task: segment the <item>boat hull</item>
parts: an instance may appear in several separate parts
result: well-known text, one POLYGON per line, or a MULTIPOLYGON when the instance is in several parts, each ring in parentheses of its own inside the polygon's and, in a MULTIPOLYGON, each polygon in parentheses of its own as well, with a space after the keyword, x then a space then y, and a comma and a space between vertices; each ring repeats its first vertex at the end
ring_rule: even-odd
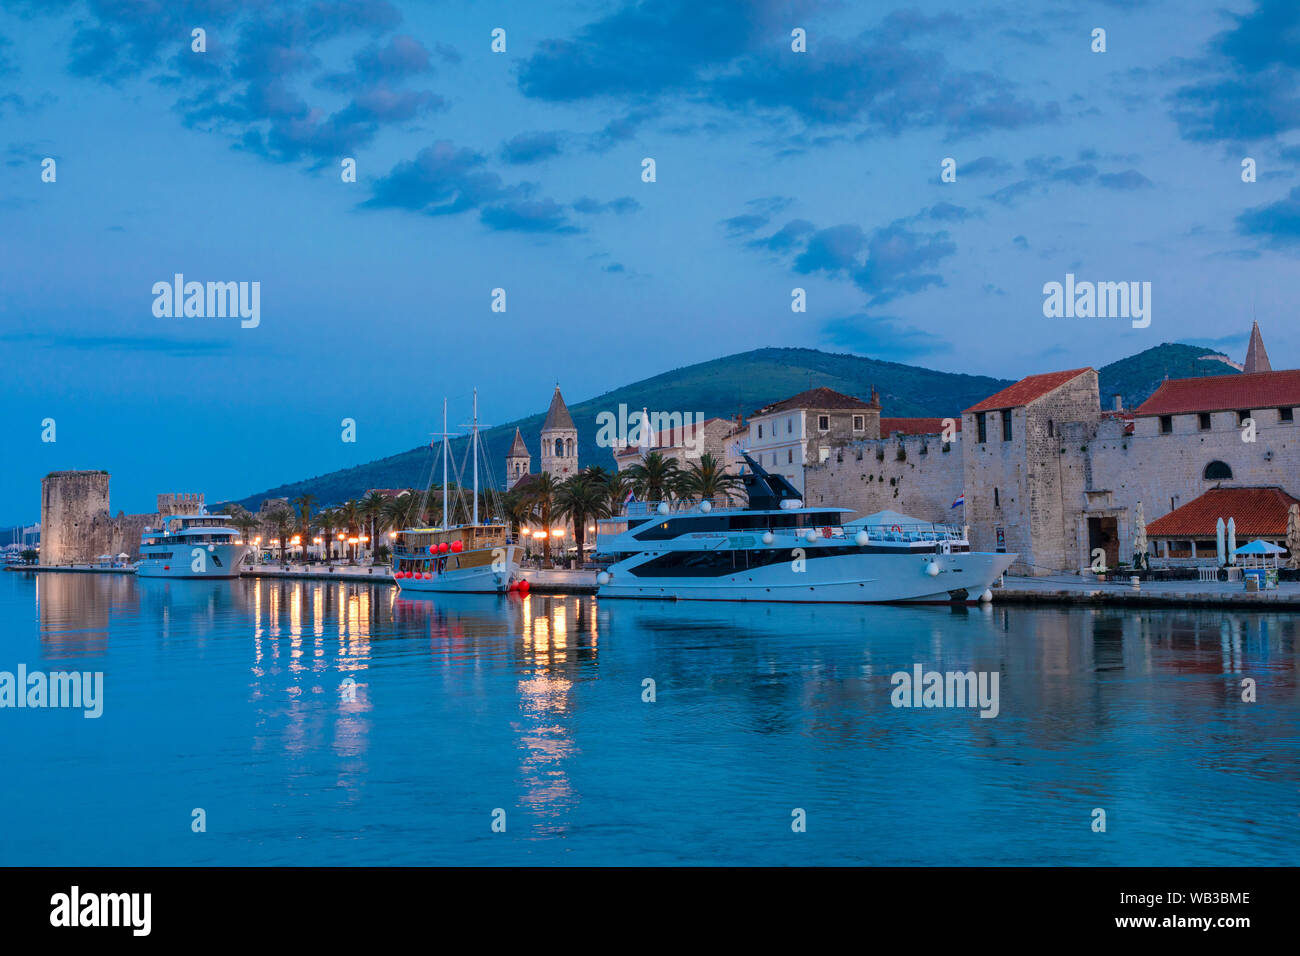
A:
POLYGON ((403 593, 502 593, 508 590, 510 583, 518 578, 517 547, 512 544, 504 546, 505 555, 494 558, 491 551, 475 551, 446 555, 446 567, 440 572, 431 572, 429 577, 395 577, 394 582, 403 593))
POLYGON ((939 603, 975 600, 1016 561, 1017 554, 972 552, 946 554, 854 554, 807 561, 800 571, 794 561, 709 577, 636 577, 630 570, 638 558, 611 565, 609 582, 597 588, 598 598, 734 601, 759 601, 789 603, 939 603), (938 574, 930 575, 925 568, 932 563, 938 566, 938 574))
POLYGON ((137 577, 180 579, 218 579, 238 577, 245 559, 252 549, 246 545, 217 544, 213 545, 178 546, 167 557, 155 557, 144 553, 136 566, 137 577))

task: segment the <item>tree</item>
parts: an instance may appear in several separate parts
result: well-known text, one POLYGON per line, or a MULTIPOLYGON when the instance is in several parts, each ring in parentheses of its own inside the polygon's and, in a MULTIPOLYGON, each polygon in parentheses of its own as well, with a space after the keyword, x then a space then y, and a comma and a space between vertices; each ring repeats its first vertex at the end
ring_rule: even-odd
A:
POLYGON ((359 504, 361 514, 369 523, 370 539, 372 551, 377 545, 378 520, 383 511, 384 507, 388 500, 387 496, 378 491, 370 491, 359 504))
POLYGON ((557 485, 550 473, 542 472, 531 479, 526 488, 525 493, 531 512, 539 521, 546 533, 543 539, 543 561, 549 567, 551 563, 551 526, 557 485))
POLYGON ((238 505, 234 505, 230 510, 231 517, 230 523, 240 531, 243 538, 247 544, 252 545, 252 538, 261 525, 260 520, 246 509, 238 505))
POLYGON ((727 473, 712 455, 706 453, 697 461, 691 462, 686 470, 681 472, 678 484, 678 488, 683 497, 691 497, 706 500, 721 497, 730 500, 742 482, 738 476, 727 473))
POLYGON ((309 493, 304 493, 293 500, 293 506, 297 508, 300 521, 300 537, 304 563, 307 562, 308 547, 311 537, 311 510, 316 501, 316 497, 309 493))
POLYGON ((336 510, 327 508, 320 511, 317 515, 317 523, 321 530, 324 543, 324 559, 327 563, 333 557, 334 541, 334 532, 338 525, 336 510))
POLYGON ((266 514, 265 518, 270 527, 274 529, 279 542, 280 558, 282 564, 285 560, 285 550, 289 533, 293 526, 295 518, 293 510, 286 504, 281 503, 272 507, 266 514))
POLYGON ((601 481, 578 474, 561 483, 555 493, 554 508, 557 517, 571 519, 574 529, 574 535, 580 562, 583 554, 587 521, 610 517, 607 493, 601 481))
POLYGON ((629 468, 609 476, 605 486, 606 493, 610 514, 615 515, 623 512, 629 493, 633 492, 636 479, 629 468))
MULTIPOLYGON (((345 533, 345 537, 350 538, 359 533, 362 514, 359 502, 353 499, 347 501, 337 509, 337 518, 340 524, 340 529, 345 533)), ((355 546, 348 540, 347 547, 349 561, 355 561, 355 546)))
POLYGON ((627 469, 632 478, 633 487, 638 497, 647 502, 654 502, 667 500, 674 486, 679 470, 677 462, 674 458, 665 458, 661 452, 653 451, 647 454, 643 461, 627 469))
POLYGON ((27 548, 22 551, 20 555, 25 564, 35 564, 39 556, 37 551, 32 548, 27 548))

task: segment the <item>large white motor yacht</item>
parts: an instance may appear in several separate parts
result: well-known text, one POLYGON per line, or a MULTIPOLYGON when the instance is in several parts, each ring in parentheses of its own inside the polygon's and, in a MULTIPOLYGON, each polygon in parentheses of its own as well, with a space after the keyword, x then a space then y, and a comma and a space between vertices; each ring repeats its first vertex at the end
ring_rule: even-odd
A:
POLYGON ((598 597, 744 601, 881 603, 904 602, 961 602, 978 600, 1018 557, 1013 553, 974 553, 960 527, 922 522, 889 511, 847 522, 848 510, 829 507, 804 507, 797 490, 782 476, 769 474, 746 453, 751 472, 742 476, 749 502, 745 508, 713 508, 708 501, 676 512, 663 502, 641 516, 633 514, 603 523, 597 554, 612 563, 598 575, 598 597))
POLYGON ((229 525, 230 515, 210 515, 205 512, 196 515, 173 515, 165 517, 160 528, 145 528, 141 540, 141 558, 136 567, 136 575, 142 577, 190 578, 236 578, 251 548, 239 541, 239 531, 229 525))

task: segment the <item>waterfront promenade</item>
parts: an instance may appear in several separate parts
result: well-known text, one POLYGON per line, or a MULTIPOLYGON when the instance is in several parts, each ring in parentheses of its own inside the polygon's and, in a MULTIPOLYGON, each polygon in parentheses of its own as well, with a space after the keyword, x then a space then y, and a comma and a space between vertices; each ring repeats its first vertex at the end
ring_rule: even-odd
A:
POLYGON ((1127 578, 1099 582, 1090 576, 1058 575, 1035 577, 1015 577, 1007 575, 1003 587, 992 589, 994 603, 1042 604, 1047 603, 1122 606, 1252 607, 1271 608, 1281 605, 1300 610, 1300 582, 1281 582, 1277 589, 1248 593, 1243 582, 1159 581, 1143 581, 1136 591, 1127 578))

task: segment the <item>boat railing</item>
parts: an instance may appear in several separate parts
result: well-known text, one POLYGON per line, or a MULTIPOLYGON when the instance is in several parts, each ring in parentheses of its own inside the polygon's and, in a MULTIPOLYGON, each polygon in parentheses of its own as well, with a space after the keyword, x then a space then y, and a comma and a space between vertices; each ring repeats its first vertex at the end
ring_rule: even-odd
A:
MULTIPOLYGON (((615 517, 647 517, 660 514, 660 504, 667 505, 669 515, 701 510, 701 499, 665 499, 653 501, 629 501, 615 517)), ((743 499, 734 497, 719 496, 707 499, 711 510, 735 508, 743 506, 743 499)))

